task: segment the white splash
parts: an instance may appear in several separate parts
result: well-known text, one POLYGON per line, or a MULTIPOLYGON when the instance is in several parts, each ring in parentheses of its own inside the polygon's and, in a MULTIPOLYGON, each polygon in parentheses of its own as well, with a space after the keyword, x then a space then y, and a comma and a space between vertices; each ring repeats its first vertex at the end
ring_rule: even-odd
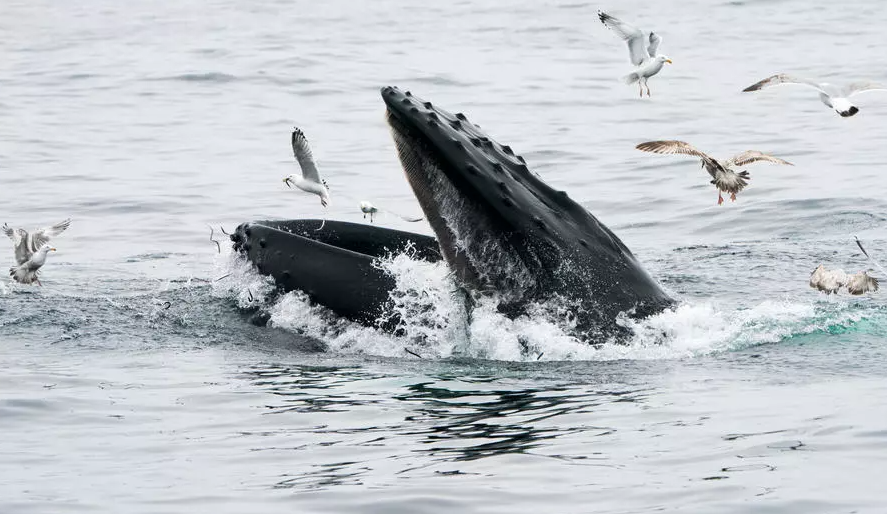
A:
POLYGON ((394 277, 396 285, 390 296, 393 304, 382 319, 398 319, 397 332, 410 343, 411 349, 423 355, 429 353, 438 357, 451 356, 458 347, 454 342, 467 340, 468 329, 465 294, 453 280, 445 262, 430 263, 414 259, 414 251, 409 247, 405 252, 380 260, 378 266, 394 277))
POLYGON ((234 252, 230 246, 224 245, 222 250, 214 260, 214 275, 218 277, 212 281, 212 293, 214 297, 234 300, 240 308, 258 307, 266 303, 268 297, 275 289, 273 278, 259 274, 253 265, 248 261, 234 252))
POLYGON ((250 263, 239 257, 229 255, 221 257, 229 277, 212 285, 216 295, 235 299, 241 307, 264 307, 271 313, 269 325, 323 341, 331 352, 392 357, 446 358, 455 356, 506 361, 619 360, 682 359, 777 342, 792 336, 826 330, 837 325, 850 325, 863 317, 859 310, 845 303, 815 301, 806 303, 792 299, 768 300, 750 308, 739 308, 714 302, 686 303, 643 320, 624 318, 618 321, 635 332, 630 342, 592 346, 570 335, 573 319, 570 305, 565 302, 551 302, 530 306, 526 314, 513 319, 499 312, 496 298, 480 297, 468 312, 466 294, 458 288, 444 263, 430 263, 415 259, 409 251, 381 260, 379 265, 395 278, 396 286, 392 294, 392 304, 386 316, 399 316, 398 336, 340 318, 324 307, 312 304, 304 293, 294 292, 280 296, 271 306, 264 303, 274 288, 272 280, 258 274, 250 263))

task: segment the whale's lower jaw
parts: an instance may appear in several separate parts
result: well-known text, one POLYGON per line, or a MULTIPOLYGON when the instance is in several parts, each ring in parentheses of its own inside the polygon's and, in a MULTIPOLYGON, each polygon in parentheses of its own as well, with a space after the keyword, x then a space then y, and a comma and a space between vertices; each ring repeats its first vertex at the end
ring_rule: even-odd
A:
POLYGON ((396 253, 408 250, 417 259, 435 262, 441 259, 436 240, 428 236, 384 228, 375 225, 316 219, 257 221, 240 224, 230 237, 235 251, 246 257, 261 274, 272 276, 280 292, 301 291, 313 301, 326 307, 339 315, 365 325, 388 329, 396 328, 400 321, 389 314, 390 294, 396 286, 395 279, 379 266, 380 260, 396 253))

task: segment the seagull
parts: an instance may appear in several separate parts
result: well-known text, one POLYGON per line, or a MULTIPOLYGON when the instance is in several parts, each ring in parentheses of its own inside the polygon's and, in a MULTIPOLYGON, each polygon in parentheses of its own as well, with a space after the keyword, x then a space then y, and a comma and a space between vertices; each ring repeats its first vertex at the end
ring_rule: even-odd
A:
POLYGON ((702 165, 708 172, 712 178, 711 182, 718 190, 718 205, 723 204, 724 200, 721 194, 722 191, 730 194, 731 201, 736 201, 736 194, 746 187, 750 178, 749 172, 744 170, 737 172, 734 168, 761 161, 793 166, 791 162, 757 151, 751 150, 740 153, 725 161, 720 162, 693 147, 686 142, 673 140, 643 142, 635 147, 639 150, 662 154, 685 154, 700 157, 702 165))
MULTIPOLYGON (((860 295, 870 291, 876 291, 880 288, 878 279, 869 275, 865 270, 852 275, 845 273, 842 269, 828 270, 821 263, 811 274, 809 282, 811 287, 829 294, 837 293, 844 286, 851 295, 860 295)), ((859 239, 855 237, 856 244, 867 258, 872 261, 883 274, 885 271, 878 261, 871 257, 864 247, 859 239)))
POLYGON ((303 132, 298 128, 294 128, 291 139, 292 146, 294 155, 298 162, 302 171, 302 176, 291 174, 284 178, 283 181, 289 187, 293 185, 302 190, 319 196, 323 207, 327 206, 330 200, 328 187, 325 180, 320 179, 319 173, 313 158, 312 153, 303 132))
POLYGON ((364 214, 363 218, 366 219, 368 213, 369 214, 371 224, 374 220, 374 215, 378 212, 378 208, 377 208, 367 201, 360 201, 360 209, 364 214))
POLYGON ((623 77, 623 81, 628 85, 638 81, 640 97, 643 97, 643 87, 647 86, 647 95, 651 97, 647 79, 659 73, 665 63, 671 64, 672 60, 665 55, 657 54, 657 50, 663 38, 652 32, 645 33, 635 27, 601 11, 597 12, 602 23, 627 42, 630 54, 630 61, 639 69, 623 77))
POLYGON ((71 220, 67 219, 52 226, 36 229, 29 232, 21 228, 12 228, 8 224, 4 224, 2 228, 3 232, 12 240, 16 259, 16 264, 20 265, 28 261, 31 257, 36 252, 53 238, 59 235, 69 227, 71 220))
POLYGON ((849 100, 850 96, 870 91, 887 91, 887 87, 873 82, 855 82, 841 88, 828 83, 817 83, 810 80, 794 77, 784 74, 777 74, 758 82, 744 89, 743 92, 750 92, 760 90, 764 88, 782 84, 792 84, 809 86, 819 91, 821 101, 827 106, 834 109, 841 117, 850 117, 856 114, 860 109, 849 100))
POLYGON ((364 220, 369 215, 371 224, 374 220, 374 216, 380 212, 387 212, 400 218, 407 222, 417 222, 422 221, 425 217, 419 217, 417 218, 405 216, 389 211, 384 211, 378 208, 369 201, 360 201, 360 209, 364 214, 364 220))
POLYGON ((841 269, 829 270, 820 264, 811 274, 809 281, 810 287, 831 294, 835 294, 843 287, 847 288, 847 292, 853 295, 860 295, 869 291, 876 291, 879 289, 878 280, 864 271, 851 275, 847 274, 841 269))
POLYGON ((44 265, 48 251, 56 251, 56 249, 48 244, 43 244, 36 252, 32 253, 28 259, 18 265, 10 268, 9 275, 18 282, 25 284, 30 284, 34 282, 41 286, 38 276, 39 269, 44 265))

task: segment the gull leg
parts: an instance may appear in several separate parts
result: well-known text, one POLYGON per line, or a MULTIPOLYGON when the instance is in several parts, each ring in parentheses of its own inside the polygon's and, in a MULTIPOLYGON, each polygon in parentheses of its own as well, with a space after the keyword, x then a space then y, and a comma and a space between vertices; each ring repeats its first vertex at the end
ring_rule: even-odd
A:
POLYGON ((721 194, 720 189, 718 192, 718 205, 722 205, 724 202, 724 200, 721 194))
POLYGON ((736 195, 735 193, 731 193, 731 197, 730 195, 731 201, 735 202, 736 200, 736 195))
MULTIPOLYGON (((324 217, 321 224, 315 231, 319 231, 322 230, 325 225, 326 217, 326 211, 324 214, 324 217)), ((324 208, 326 206, 325 202, 324 204, 324 208)))
POLYGON ((650 89, 648 83, 645 83, 645 84, 647 88, 647 96, 650 97, 651 97, 651 94, 650 89))
POLYGON ((642 98, 643 96, 643 88, 642 81, 638 80, 639 86, 639 97, 642 98))
POLYGON ((38 286, 41 286, 42 288, 42 284, 39 279, 39 278, 35 278, 36 283, 37 281, 38 286))

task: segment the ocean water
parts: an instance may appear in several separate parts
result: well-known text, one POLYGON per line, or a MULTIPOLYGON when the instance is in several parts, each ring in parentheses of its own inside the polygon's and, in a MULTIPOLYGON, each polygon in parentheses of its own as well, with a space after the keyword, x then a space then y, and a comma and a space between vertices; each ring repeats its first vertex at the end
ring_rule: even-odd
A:
MULTIPOLYGON (((853 243, 857 235, 875 258, 887 254, 887 202, 883 199, 887 97, 876 92, 858 97, 859 115, 844 120, 823 106, 811 90, 788 87, 747 94, 741 89, 778 71, 838 82, 887 79, 879 63, 887 14, 879 2, 753 1, 494 2, 201 1, 151 2, 7 0, 0 7, 0 221, 31 228, 74 218, 42 272, 43 288, 0 282, 0 513, 358 512, 367 513, 884 512, 887 495, 879 482, 887 466, 887 314, 883 295, 824 297, 806 286, 809 274, 819 263, 852 271, 873 267, 853 243), (398 280, 397 308, 414 320, 397 338, 338 319, 295 294, 271 300, 269 283, 231 252, 219 231, 252 219, 318 217, 363 221, 355 201, 365 199, 403 214, 419 213, 385 125, 379 87, 394 84, 450 110, 464 112, 497 139, 514 147, 547 182, 567 191, 616 232, 681 305, 636 325, 631 344, 593 348, 573 341, 549 315, 505 319, 483 303, 468 320, 442 265, 422 264, 400 254, 383 263, 398 280), (633 146, 649 139, 683 139, 719 157, 754 148, 789 159, 795 167, 758 165, 737 202, 718 206, 707 176, 692 159, 639 153, 633 146), (659 34, 673 63, 651 80, 649 100, 618 80, 631 70, 624 45, 596 19, 598 7, 659 34), (286 188, 280 179, 296 170, 288 143, 293 125, 304 128, 334 199, 326 214, 314 198, 286 188), (259 305, 273 313, 269 328, 250 325, 248 312, 259 305)), ((426 233, 430 228, 384 215, 376 223, 426 233)), ((9 246, 0 253, 4 267, 14 260, 9 246)))

